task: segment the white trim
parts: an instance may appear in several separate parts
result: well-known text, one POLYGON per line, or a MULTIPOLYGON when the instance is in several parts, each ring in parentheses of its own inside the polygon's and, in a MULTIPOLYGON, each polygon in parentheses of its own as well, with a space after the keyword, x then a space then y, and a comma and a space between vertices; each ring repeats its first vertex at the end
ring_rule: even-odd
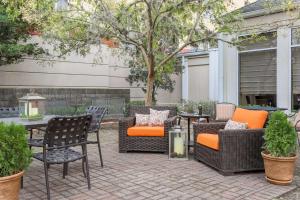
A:
POLYGON ((188 83, 189 78, 188 69, 189 71, 188 66, 188 59, 183 56, 182 57, 182 65, 183 69, 182 78, 182 100, 188 100, 189 98, 189 81, 188 83))
POLYGON ((293 44, 290 45, 291 47, 292 48, 300 47, 300 44, 292 45, 293 44))
POLYGON ((237 78, 237 89, 236 93, 237 91, 236 95, 237 93, 236 100, 236 105, 238 105, 241 103, 239 102, 240 96, 240 65, 239 58, 240 54, 238 50, 237 51, 236 61, 237 67, 237 76, 236 74, 237 78))
POLYGON ((239 53, 246 53, 253 52, 266 51, 273 50, 277 50, 277 47, 271 47, 269 48, 256 49, 250 50, 239 51, 239 53))
POLYGON ((238 38, 241 37, 250 36, 254 34, 260 35, 258 34, 272 33, 276 33, 277 35, 277 29, 276 31, 272 30, 265 30, 267 31, 262 30, 261 31, 257 31, 250 33, 245 33, 239 34, 238 38))
POLYGON ((288 32, 289 42, 289 46, 290 46, 288 54, 289 56, 290 54, 289 58, 289 62, 288 67, 289 65, 289 71, 288 75, 289 87, 288 85, 289 89, 288 89, 289 91, 289 98, 288 102, 289 101, 288 109, 291 113, 292 107, 292 100, 293 96, 292 89, 292 47, 291 49, 292 43, 292 28, 289 28, 288 32))
POLYGON ((209 100, 214 101, 218 101, 218 97, 219 91, 218 87, 219 81, 219 71, 218 73, 219 67, 219 60, 218 62, 219 57, 218 52, 220 50, 216 49, 210 49, 209 52, 209 100))
MULTIPOLYGON (((218 58, 219 56, 218 69, 218 81, 219 79, 218 86, 218 101, 220 102, 224 102, 224 70, 224 55, 223 57, 224 51, 224 42, 223 42, 219 40, 218 43, 219 48, 218 58)), ((221 37, 223 36, 221 33, 221 37)))

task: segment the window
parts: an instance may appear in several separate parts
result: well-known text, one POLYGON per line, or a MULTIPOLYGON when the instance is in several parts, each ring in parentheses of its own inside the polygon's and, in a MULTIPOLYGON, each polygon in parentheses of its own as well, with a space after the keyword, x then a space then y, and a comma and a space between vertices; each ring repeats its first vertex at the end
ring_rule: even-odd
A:
POLYGON ((250 40, 240 48, 239 59, 239 75, 240 73, 239 82, 239 100, 241 105, 263 105, 276 106, 276 45, 277 47, 276 33, 272 32, 273 33, 263 33, 258 36, 259 39, 254 41, 250 40))

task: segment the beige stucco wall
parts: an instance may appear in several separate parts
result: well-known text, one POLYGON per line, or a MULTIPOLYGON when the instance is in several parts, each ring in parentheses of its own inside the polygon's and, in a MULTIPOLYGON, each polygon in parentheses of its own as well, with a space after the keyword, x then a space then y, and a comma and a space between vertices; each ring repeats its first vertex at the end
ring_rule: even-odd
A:
MULTIPOLYGON (((100 50, 96 47, 92 47, 90 53, 83 57, 74 53, 72 53, 63 59, 41 58, 37 59, 25 58, 23 62, 19 63, 0 67, 0 87, 5 88, 85 88, 114 89, 130 89, 130 95, 133 100, 144 100, 144 94, 140 88, 135 86, 130 86, 126 79, 129 73, 129 70, 125 55, 119 55, 106 46, 102 46, 100 50)), ((181 88, 180 81, 176 81, 177 83, 176 88, 172 94, 162 91, 160 91, 158 98, 159 102, 165 103, 168 102, 179 102, 181 97, 181 88)), ((51 46, 45 44, 39 37, 34 37, 33 40, 40 43, 51 51, 51 46)), ((179 77, 174 77, 174 79, 179 80, 179 77)))
POLYGON ((276 30, 280 27, 285 26, 293 27, 294 26, 298 26, 300 25, 299 16, 299 10, 293 10, 295 11, 283 12, 275 13, 256 17, 248 18, 243 21, 241 25, 242 30, 245 30, 245 32, 257 32, 272 31, 276 30))
POLYGON ((205 101, 209 99, 209 59, 208 55, 203 55, 205 56, 192 56, 187 58, 188 60, 188 72, 189 76, 188 93, 188 98, 189 100, 198 102, 199 101, 205 101))

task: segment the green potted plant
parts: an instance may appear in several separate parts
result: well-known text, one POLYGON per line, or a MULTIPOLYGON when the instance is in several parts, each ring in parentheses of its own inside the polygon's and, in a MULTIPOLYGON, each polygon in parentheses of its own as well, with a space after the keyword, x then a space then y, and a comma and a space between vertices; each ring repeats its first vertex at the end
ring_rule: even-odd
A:
POLYGON ((25 169, 30 165, 32 153, 28 146, 27 139, 27 132, 23 125, 8 124, 0 123, 0 184, 0 199, 10 200, 14 200, 19 199, 20 181, 25 169))
POLYGON ((293 126, 284 113, 280 111, 275 111, 277 112, 272 113, 270 119, 266 128, 264 137, 265 141, 264 147, 264 151, 261 153, 264 160, 264 163, 266 178, 270 183, 282 185, 287 185, 291 183, 293 179, 294 175, 295 166, 297 157, 297 134, 293 126))

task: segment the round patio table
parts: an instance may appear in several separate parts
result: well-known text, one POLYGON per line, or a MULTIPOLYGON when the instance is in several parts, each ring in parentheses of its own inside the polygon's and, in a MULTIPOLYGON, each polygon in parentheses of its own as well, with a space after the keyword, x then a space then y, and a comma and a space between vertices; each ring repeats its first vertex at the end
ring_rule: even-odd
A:
POLYGON ((205 118, 208 124, 209 122, 210 116, 208 115, 203 114, 201 115, 193 113, 180 113, 179 116, 183 118, 186 118, 188 122, 188 152, 191 146, 192 148, 194 145, 193 141, 190 140, 190 125, 191 119, 196 119, 205 118))
POLYGON ((25 120, 18 117, 0 118, 0 122, 9 123, 13 123, 21 125, 24 125, 27 130, 35 129, 47 126, 48 122, 51 118, 55 117, 55 115, 47 115, 41 120, 32 121, 28 120, 25 120))

